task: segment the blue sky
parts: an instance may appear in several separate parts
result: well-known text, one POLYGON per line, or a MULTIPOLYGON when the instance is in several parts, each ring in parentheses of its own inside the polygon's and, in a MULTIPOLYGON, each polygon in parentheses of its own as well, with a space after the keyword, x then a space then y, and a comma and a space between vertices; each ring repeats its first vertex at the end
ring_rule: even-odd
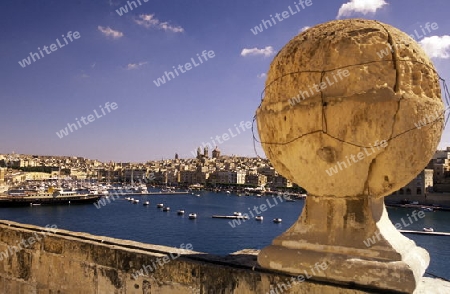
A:
MULTIPOLYGON (((48 155, 69 155, 116 161, 142 161, 173 157, 176 152, 183 158, 192 157, 191 151, 203 143, 211 143, 212 138, 233 131, 236 135, 218 146, 222 153, 254 157, 251 130, 243 128, 241 134, 236 134, 235 125, 252 120, 264 86, 266 72, 274 55, 303 28, 339 18, 360 17, 379 20, 411 33, 427 22, 436 22, 440 28, 427 35, 424 41, 441 76, 447 80, 450 76, 450 21, 448 15, 450 4, 448 0, 423 1, 415 0, 351 0, 334 1, 316 0, 296 14, 255 35, 250 30, 272 15, 280 13, 299 1, 275 0, 229 0, 225 1, 205 0, 164 0, 136 1, 137 7, 121 16, 115 11, 128 3, 121 0, 85 0, 71 1, 49 0, 2 0, 0 6, 0 102, 2 112, 0 116, 0 153, 18 153, 48 155), (180 64, 185 64, 204 51, 214 51, 214 57, 157 87, 153 81, 180 64), (105 114, 60 138, 56 133, 95 111, 100 114, 103 107, 105 114), (56 38, 63 45, 37 59, 22 67, 19 62, 46 46, 56 43, 56 38), (117 102, 117 108, 107 113, 106 102, 117 102), (71 41, 66 36, 77 31, 80 37, 71 41)), ((446 129, 441 146, 450 145, 450 135, 446 129)), ((259 154, 263 155, 261 148, 257 148, 259 154)))

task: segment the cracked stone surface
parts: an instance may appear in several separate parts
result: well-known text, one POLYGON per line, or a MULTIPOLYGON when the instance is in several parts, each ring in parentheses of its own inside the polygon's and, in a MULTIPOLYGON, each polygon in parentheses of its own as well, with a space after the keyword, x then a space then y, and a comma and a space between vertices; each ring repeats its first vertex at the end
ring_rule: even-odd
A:
POLYGON ((294 37, 277 55, 272 62, 267 77, 265 95, 256 115, 261 142, 268 158, 279 173, 306 189, 308 193, 301 217, 292 226, 258 254, 258 262, 262 267, 298 275, 323 262, 328 266, 324 272, 316 272, 314 276, 328 281, 350 283, 412 294, 420 285, 422 277, 429 263, 429 254, 400 233, 392 224, 388 217, 383 197, 401 188, 413 179, 428 163, 435 151, 441 136, 444 121, 439 78, 430 60, 415 41, 398 29, 376 21, 349 18, 318 25, 294 37), (430 118, 434 121, 418 129, 418 122, 430 118), (378 239, 372 246, 364 242, 374 236, 378 239))
POLYGON ((443 115, 437 120, 420 129, 416 127, 417 122, 444 111, 438 75, 432 63, 417 43, 406 34, 391 26, 375 21, 355 19, 328 22, 314 27, 293 38, 274 58, 267 76, 264 98, 257 112, 258 131, 265 153, 278 172, 306 189, 310 194, 318 196, 347 197, 366 195, 373 197, 383 197, 401 188, 413 179, 427 164, 439 143, 444 121, 443 115), (301 100, 293 105, 289 101, 306 90, 301 100), (383 139, 388 143, 385 148, 379 146, 383 139), (343 77, 342 70, 348 70, 348 76, 343 77), (361 160, 357 156, 361 151, 365 155, 361 160), (329 175, 330 168, 337 171, 329 175), (316 84, 324 87, 314 88, 316 84))

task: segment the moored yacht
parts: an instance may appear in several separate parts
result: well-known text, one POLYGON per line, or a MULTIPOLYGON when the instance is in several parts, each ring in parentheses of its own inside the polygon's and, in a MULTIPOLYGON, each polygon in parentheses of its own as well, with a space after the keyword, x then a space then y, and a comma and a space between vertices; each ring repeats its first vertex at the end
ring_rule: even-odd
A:
POLYGON ((102 195, 82 194, 78 194, 77 192, 72 190, 68 191, 64 191, 61 189, 57 189, 50 187, 47 191, 26 189, 17 189, 9 190, 7 194, 3 195, 0 195, 0 207, 28 206, 33 205, 53 205, 76 204, 90 204, 94 203, 100 199, 102 195))

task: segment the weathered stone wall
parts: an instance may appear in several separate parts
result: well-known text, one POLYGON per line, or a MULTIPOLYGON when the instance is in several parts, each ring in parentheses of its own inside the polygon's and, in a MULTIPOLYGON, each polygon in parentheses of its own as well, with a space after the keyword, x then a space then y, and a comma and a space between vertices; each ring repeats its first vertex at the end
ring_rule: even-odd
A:
MULTIPOLYGON (((378 293, 372 290, 354 289, 348 285, 339 286, 315 281, 313 277, 302 282, 292 282, 290 276, 260 269, 256 264, 255 252, 246 251, 225 257, 219 257, 192 251, 186 251, 180 257, 173 259, 151 272, 151 277, 147 275, 134 279, 132 274, 146 265, 150 265, 165 256, 177 256, 177 248, 145 244, 141 243, 61 230, 47 233, 44 237, 42 232, 45 228, 6 221, 0 221, 0 293, 16 294, 47 293, 105 294, 116 293, 267 293, 346 293, 378 293), (11 246, 18 246, 22 241, 21 249, 16 252, 11 246), (277 287, 277 291, 270 292, 271 287, 277 287)), ((434 290, 438 284, 433 282, 434 290)))

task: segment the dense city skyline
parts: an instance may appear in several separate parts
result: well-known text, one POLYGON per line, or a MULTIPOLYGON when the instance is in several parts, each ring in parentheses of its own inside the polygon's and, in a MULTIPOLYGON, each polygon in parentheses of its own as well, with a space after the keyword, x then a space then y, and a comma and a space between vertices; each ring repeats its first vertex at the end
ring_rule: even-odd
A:
MULTIPOLYGON (((302 31, 320 23, 336 19, 359 17, 378 20, 396 26, 417 40, 430 56, 441 78, 449 78, 450 36, 450 22, 446 14, 450 5, 446 0, 436 0, 431 6, 420 0, 374 0, 370 1, 346 0, 329 2, 316 0, 300 1, 243 1, 211 2, 205 1, 169 3, 165 1, 120 1, 116 0, 64 2, 46 0, 38 1, 2 1, 0 12, 3 28, 0 34, 0 62, 2 66, 0 100, 3 112, 0 118, 2 140, 0 154, 12 153, 63 156, 75 156, 97 159, 101 161, 136 162, 173 158, 176 152, 182 158, 192 158, 192 151, 200 147, 217 145, 223 154, 250 157, 255 157, 251 124, 263 90, 267 71, 273 57, 289 40, 302 31)), ((450 134, 445 129, 439 148, 443 149, 450 144, 450 134)), ((257 155, 265 157, 260 145, 256 142, 257 155)))

